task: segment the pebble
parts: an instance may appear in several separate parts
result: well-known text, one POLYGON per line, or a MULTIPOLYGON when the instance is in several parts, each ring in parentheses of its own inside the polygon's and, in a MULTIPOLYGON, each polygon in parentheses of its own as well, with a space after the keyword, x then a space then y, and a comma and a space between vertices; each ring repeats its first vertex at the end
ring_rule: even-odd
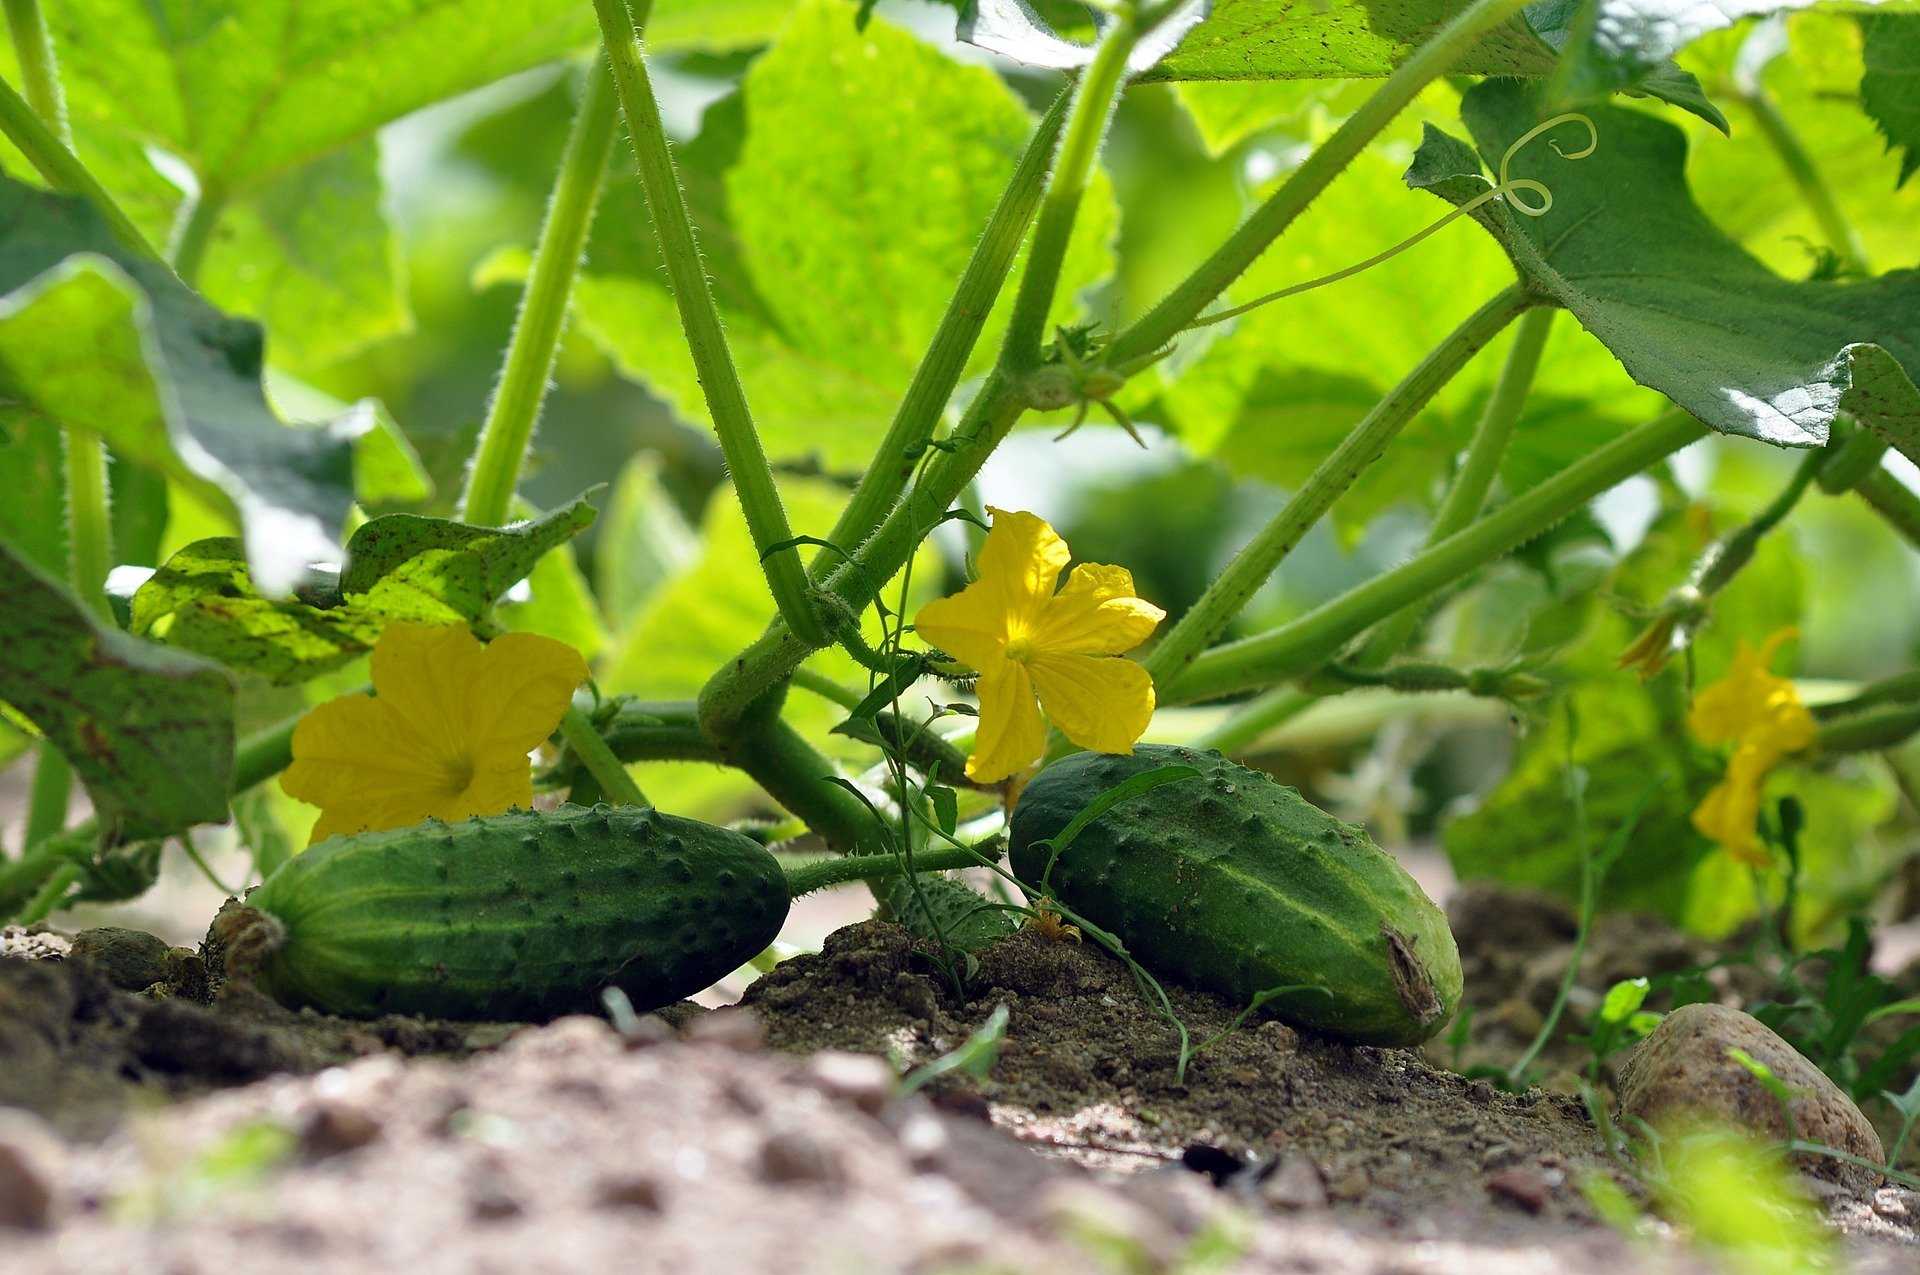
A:
MULTIPOLYGON (((1694 1004, 1672 1011, 1631 1056, 1622 1072, 1619 1092, 1622 1117, 1636 1117, 1657 1128, 1690 1119, 1728 1125, 1769 1142, 1786 1139, 1789 1125, 1781 1103, 1749 1070, 1726 1053, 1736 1046, 1767 1067, 1796 1096, 1791 1103, 1793 1131, 1798 1138, 1824 1144, 1877 1163, 1884 1159, 1880 1138, 1856 1105, 1828 1077, 1764 1024, 1741 1011, 1715 1004, 1694 1004)), ((1804 1170, 1860 1191, 1877 1184, 1879 1174, 1824 1157, 1804 1156, 1797 1161, 1804 1170)))
POLYGON ((145 932, 118 927, 100 927, 79 932, 72 941, 69 959, 85 960, 101 971, 115 988, 132 992, 142 991, 167 979, 170 948, 164 940, 145 932))
POLYGON ((1291 1211, 1312 1211, 1327 1208, 1329 1201, 1326 1185, 1318 1167, 1311 1158, 1297 1151, 1288 1151, 1283 1154, 1271 1173, 1260 1183, 1259 1194, 1264 1202, 1273 1207, 1291 1211))
POLYGON ((759 1160, 762 1178, 770 1183, 792 1185, 838 1185, 845 1180, 844 1168, 837 1155, 811 1135, 796 1129, 772 1133, 762 1144, 759 1160))
POLYGON ((303 1121, 300 1132, 300 1149, 309 1159, 323 1159, 365 1147, 379 1138, 382 1131, 380 1121, 364 1108, 352 1103, 328 1100, 317 1103, 303 1121))
POLYGON ((661 1213, 665 1207, 662 1188, 655 1178, 641 1173, 626 1173, 602 1178, 596 1187, 595 1200, 600 1207, 610 1209, 633 1209, 649 1213, 661 1213))
POLYGON ((881 1059, 870 1055, 828 1050, 817 1053, 806 1062, 800 1077, 802 1083, 838 1101, 847 1103, 870 1115, 879 1115, 892 1099, 898 1080, 891 1066, 881 1059))
POLYGON ((763 1024, 751 1010, 738 1007, 724 1007, 698 1016, 688 1023, 683 1036, 690 1043, 717 1045, 742 1051, 755 1051, 764 1047, 766 1038, 763 1024))
POLYGON ((1500 1172, 1487 1180, 1486 1187, 1491 1195, 1514 1205, 1531 1214, 1539 1214, 1545 1209, 1552 1195, 1552 1186, 1545 1175, 1534 1169, 1526 1167, 1515 1167, 1500 1172))
POLYGON ((485 1221, 503 1221, 520 1216, 524 1211, 523 1205, 512 1193, 502 1179, 493 1174, 483 1174, 471 1181, 468 1190, 469 1209, 474 1219, 485 1221))
POLYGON ((60 1143, 48 1126, 23 1110, 0 1108, 0 1228, 43 1229, 52 1222, 63 1153, 60 1143))

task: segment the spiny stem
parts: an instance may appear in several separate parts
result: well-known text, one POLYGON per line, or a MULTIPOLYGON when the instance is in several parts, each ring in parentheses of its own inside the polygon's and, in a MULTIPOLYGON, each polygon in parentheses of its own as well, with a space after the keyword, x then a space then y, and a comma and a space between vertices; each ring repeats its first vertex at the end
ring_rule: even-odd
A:
POLYGON ((28 103, 54 136, 64 144, 70 144, 70 133, 63 90, 58 73, 54 50, 37 0, 5 0, 6 16, 28 103))
POLYGON ((1144 661, 1158 688, 1174 683, 1205 646, 1217 639, 1284 558, 1369 465, 1379 457, 1395 436, 1467 362, 1508 324, 1536 302, 1517 284, 1501 292, 1462 323, 1364 417, 1267 525, 1242 550, 1144 661))
POLYGON ((1092 62, 1082 74, 1036 224, 1027 266, 1022 276, 1002 348, 999 366, 1010 372, 1022 372, 1040 365, 1041 345, 1077 214, 1116 104, 1130 54, 1139 36, 1136 13, 1128 6, 1120 10, 1106 28, 1092 62))
MULTIPOLYGON (((1428 532, 1425 543, 1428 548, 1463 529, 1480 516, 1534 380, 1556 310, 1544 307, 1529 311, 1519 322, 1515 338, 1492 394, 1478 422, 1467 453, 1428 532)), ((1357 661, 1364 666, 1377 666, 1402 650, 1420 624, 1424 608, 1415 605, 1388 619, 1373 632, 1357 661)))
MULTIPOLYGON (((1045 188, 1048 169, 1071 99, 1070 93, 1061 93, 1041 120, 994 210, 885 436, 828 539, 850 550, 872 532, 897 501, 912 473, 917 453, 931 437, 990 314, 1045 188)), ((824 550, 812 561, 812 576, 820 580, 842 561, 838 556, 824 550)))
POLYGON ((892 853, 845 856, 796 866, 785 870, 790 897, 797 898, 818 890, 858 881, 875 882, 905 875, 981 866, 992 861, 990 856, 969 846, 932 846, 921 848, 914 853, 910 870, 906 857, 892 853))
POLYGON ((583 764, 604 793, 616 803, 643 806, 652 805, 625 767, 615 755, 605 740, 579 709, 570 706, 561 719, 560 732, 574 755, 583 764))
POLYGON ((1389 572, 1379 575, 1304 616, 1262 634, 1215 648, 1195 659, 1180 676, 1159 691, 1162 703, 1194 702, 1276 683, 1306 672, 1335 653, 1343 643, 1386 616, 1443 588, 1543 531, 1596 496, 1704 436, 1707 430, 1690 416, 1676 409, 1596 450, 1543 483, 1389 572))
POLYGON ((499 382, 480 434, 463 499, 462 518, 475 525, 497 526, 508 518, 518 477, 544 401, 585 246, 599 202, 618 113, 607 66, 597 59, 588 69, 582 98, 573 118, 527 280, 499 382))
POLYGON ((594 0, 615 88, 639 166, 640 177, 688 345, 732 480, 781 618, 804 642, 823 646, 828 636, 811 607, 806 573, 794 548, 767 553, 771 546, 792 540, 792 533, 733 362, 672 159, 628 0, 594 0))
POLYGON ((1107 353, 1110 362, 1123 363, 1158 350, 1171 341, 1234 282, 1294 220, 1426 86, 1451 69, 1484 35, 1517 15, 1529 0, 1477 0, 1408 57, 1328 140, 1319 146, 1232 236, 1152 310, 1116 337, 1107 353))

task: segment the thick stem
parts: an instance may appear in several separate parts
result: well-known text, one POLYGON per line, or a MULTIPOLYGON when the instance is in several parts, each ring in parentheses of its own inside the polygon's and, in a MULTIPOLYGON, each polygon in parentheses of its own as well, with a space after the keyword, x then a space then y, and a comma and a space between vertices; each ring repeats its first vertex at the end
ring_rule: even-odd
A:
POLYGON ((791 540, 792 533, 733 362, 672 159, 653 88, 627 0, 594 0, 617 96, 627 123, 644 191, 688 345, 726 463, 780 615, 790 629, 812 645, 823 645, 828 638, 810 603, 806 573, 794 547, 768 553, 772 546, 791 540))
POLYGON ((1116 337, 1107 355, 1117 365, 1156 351, 1173 339, 1232 284, 1395 116, 1430 83, 1447 72, 1484 36, 1519 13, 1529 0, 1476 0, 1406 59, 1329 139, 1316 149, 1219 249, 1148 313, 1116 337))
POLYGON ((113 234, 130 250, 159 261, 159 255, 113 198, 12 87, 0 79, 0 131, 18 148, 53 190, 84 197, 100 213, 113 234))
POLYGON ((841 851, 864 849, 877 852, 887 848, 883 828, 872 812, 852 793, 832 781, 838 772, 834 764, 816 751, 797 731, 779 719, 776 707, 763 707, 750 726, 719 746, 723 761, 746 772, 766 793, 825 840, 829 847, 841 851))
MULTIPOLYGON (((1428 548, 1463 529, 1480 516, 1532 386, 1556 310, 1543 307, 1528 312, 1519 322, 1515 338, 1492 395, 1480 419, 1466 455, 1424 541, 1428 548)), ((1364 666, 1377 666, 1401 651, 1419 626, 1426 609, 1417 605, 1400 612, 1377 627, 1356 662, 1364 666)))
POLYGON ((1472 357, 1535 301, 1516 285, 1500 293, 1461 324, 1363 418, 1277 514, 1235 558, 1144 662, 1157 688, 1173 684, 1207 645, 1217 639, 1286 556, 1403 428, 1472 357))
POLYGON ((5 0, 5 11, 27 101, 56 138, 64 144, 69 143, 70 137, 64 94, 58 73, 54 50, 37 0, 5 0))
POLYGON ((106 578, 112 567, 113 551, 106 449, 98 436, 69 429, 66 439, 67 508, 69 532, 69 578, 77 596, 100 617, 110 617, 110 609, 104 590, 106 578))
POLYGON ((543 405, 583 253, 600 198, 618 113, 606 64, 597 61, 588 70, 583 95, 570 128, 498 384, 479 437, 462 504, 462 519, 480 526, 498 526, 507 520, 523 462, 543 405))
POLYGON ((1773 148, 1833 249, 1849 272, 1863 277, 1872 274, 1861 240, 1839 207, 1810 155, 1769 94, 1757 86, 1739 95, 1752 114, 1761 134, 1773 148))
POLYGON ((1550 527, 1594 497, 1706 435, 1704 426, 1676 409, 1594 451, 1560 473, 1393 570, 1376 577, 1302 617, 1263 634, 1215 648, 1192 662, 1183 675, 1159 691, 1162 703, 1193 702, 1272 684, 1305 672, 1333 655, 1346 641, 1384 617, 1443 588, 1550 527))
POLYGON ((1920 705, 1909 704, 1874 712, 1864 713, 1821 724, 1813 751, 1821 756, 1882 750, 1899 746, 1920 732, 1920 705))
POLYGON ((789 868, 785 871, 790 897, 796 898, 818 890, 858 881, 872 882, 892 879, 911 872, 915 874, 981 866, 992 861, 989 856, 969 846, 937 846, 922 848, 913 855, 910 869, 906 857, 894 854, 864 854, 830 859, 789 868))
POLYGON ((1037 367, 1042 360, 1041 345, 1077 215, 1116 104, 1130 54, 1140 36, 1132 8, 1122 7, 1108 26, 1093 59, 1081 76, 1064 135, 1039 213, 1027 265, 1022 277, 1000 355, 1001 369, 1017 373, 1037 367))
POLYGON ((700 730, 693 704, 686 702, 657 702, 621 700, 610 720, 604 724, 602 736, 613 753, 623 762, 654 761, 679 761, 721 764, 723 759, 718 749, 700 730))
POLYGON ((38 749, 22 845, 29 848, 45 838, 59 832, 64 826, 72 783, 72 771, 64 756, 49 743, 43 742, 38 749))
POLYGON ((1892 473, 1883 467, 1870 472, 1857 482, 1853 490, 1915 547, 1920 547, 1920 498, 1892 473))
POLYGON ((560 731, 573 755, 584 765, 603 793, 617 803, 650 807, 650 802, 608 744, 580 710, 569 706, 561 721, 560 731))
MULTIPOLYGON (((848 550, 869 535, 901 496, 920 451, 929 442, 990 314, 1045 188, 1048 167, 1066 117, 1071 95, 1062 93, 1043 117, 993 213, 882 442, 828 539, 848 550)), ((812 575, 821 580, 843 561, 838 555, 824 550, 813 560, 812 575)))
POLYGON ((1296 717, 1319 701, 1323 697, 1293 686, 1280 686, 1263 693, 1243 706, 1231 716, 1195 741, 1198 748, 1213 748, 1230 755, 1252 747, 1271 731, 1296 717))
POLYGON ((200 190, 178 230, 171 246, 171 261, 176 274, 190 286, 196 286, 215 229, 227 205, 226 197, 219 189, 203 179, 200 190))

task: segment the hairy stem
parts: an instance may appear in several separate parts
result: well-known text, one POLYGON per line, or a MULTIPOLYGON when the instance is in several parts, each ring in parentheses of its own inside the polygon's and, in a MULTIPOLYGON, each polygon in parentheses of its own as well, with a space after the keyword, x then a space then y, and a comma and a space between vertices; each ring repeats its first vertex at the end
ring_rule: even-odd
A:
POLYGON ((5 0, 4 7, 27 101, 54 136, 65 144, 70 136, 65 100, 53 47, 38 0, 5 0))
POLYGON ((790 897, 797 898, 815 891, 857 881, 876 882, 905 875, 981 866, 992 858, 970 846, 933 846, 920 849, 914 854, 910 869, 904 856, 893 854, 863 854, 819 861, 789 868, 785 871, 790 897))
POLYGON ((1386 616, 1448 585, 1544 531, 1594 497, 1704 436, 1705 427, 1676 409, 1598 449, 1545 482, 1393 570, 1376 577, 1311 612, 1266 633, 1215 648, 1195 659, 1183 674, 1161 689, 1162 703, 1178 703, 1210 699, 1296 677, 1332 656, 1346 641, 1386 616))
MULTIPOLYGON (((999 295, 1045 187, 1049 163, 1065 120, 1071 96, 1063 92, 1041 119, 981 237, 885 436, 828 539, 848 550, 870 534, 900 497, 919 453, 929 441, 999 295)), ((812 574, 819 580, 842 562, 839 556, 823 550, 812 563, 812 574)))
POLYGON ((1809 153, 1770 95, 1756 84, 1738 93, 1751 113, 1761 133, 1777 155, 1832 248, 1848 272, 1864 277, 1872 273, 1860 238, 1839 207, 1809 153))
POLYGON ((836 851, 863 849, 877 852, 886 848, 885 831, 873 813, 852 793, 833 782, 838 769, 777 715, 777 705, 763 707, 750 727, 720 744, 721 761, 744 771, 781 806, 800 819, 836 851))
POLYGON ((17 147, 53 190, 84 197, 99 212, 111 232, 127 249, 159 261, 159 255, 115 200, 19 94, 4 81, 0 79, 0 132, 17 147))
POLYGON ((1240 552, 1144 662, 1158 688, 1174 683, 1205 646, 1217 639, 1292 549, 1417 413, 1482 348, 1535 301, 1517 285, 1499 294, 1462 323, 1360 421, 1269 523, 1240 552))
POLYGON ((1916 547, 1920 547, 1920 498, 1892 473, 1883 467, 1872 470, 1855 484, 1855 492, 1886 521, 1916 547))
POLYGON ((650 806, 650 802, 605 740, 578 708, 569 707, 561 719, 560 732, 574 756, 583 764, 602 792, 618 804, 650 806))
POLYGON ((828 638, 810 603, 807 575, 793 546, 768 552, 793 537, 732 358, 674 165, 628 0, 594 0, 618 101, 625 116, 646 199, 688 345, 726 463, 779 613, 787 626, 807 642, 821 646, 828 638))
POLYGON ((496 526, 507 520, 520 471, 544 402, 586 242, 598 207, 617 117, 611 79, 605 64, 597 61, 588 69, 584 91, 572 123, 536 247, 499 382, 481 430, 462 503, 462 519, 480 526, 496 526))
POLYGON ((1234 234, 1151 311, 1115 337, 1107 356, 1116 365, 1149 354, 1170 342, 1247 270, 1266 249, 1398 113, 1435 79, 1449 71, 1482 37, 1520 12, 1529 0, 1476 0, 1405 60, 1331 137, 1316 149, 1234 234))
MULTIPOLYGON (((1460 531, 1480 516, 1532 385, 1556 310, 1542 307, 1521 317, 1514 341, 1492 395, 1481 416, 1466 455, 1431 525, 1425 543, 1429 547, 1460 531)), ((1356 662, 1364 666, 1379 666, 1402 650, 1419 626, 1426 608, 1416 605, 1389 618, 1373 632, 1356 662)))

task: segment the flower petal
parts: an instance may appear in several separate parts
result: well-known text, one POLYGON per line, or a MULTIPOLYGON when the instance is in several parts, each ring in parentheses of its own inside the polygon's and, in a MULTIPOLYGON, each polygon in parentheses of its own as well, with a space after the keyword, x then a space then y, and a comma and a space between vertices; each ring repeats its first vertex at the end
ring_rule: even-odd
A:
POLYGON ((337 698, 312 708, 296 726, 290 745, 294 760, 280 777, 281 789, 296 799, 326 808, 384 802, 406 793, 424 791, 443 782, 444 769, 418 753, 413 737, 386 701, 358 693, 337 698))
POLYGON ((370 660, 374 690, 382 702, 390 705, 399 724, 412 736, 414 751, 457 765, 470 755, 469 742, 473 735, 473 711, 486 699, 482 646, 464 626, 403 623, 388 626, 376 644, 370 660))
POLYGON ((995 783, 1032 763, 1044 753, 1046 733, 1026 666, 1004 659, 982 673, 977 690, 980 714, 974 749, 966 768, 968 777, 980 783, 995 783))
POLYGON ((999 612, 1010 626, 1029 627, 1052 594, 1059 574, 1070 558, 1069 548, 1048 523, 1032 513, 989 508, 993 524, 977 559, 978 583, 998 593, 999 612))
POLYGON ((1007 638, 1006 616, 1001 607, 1001 590, 982 579, 969 585, 959 593, 923 604, 914 617, 914 631, 921 639, 941 649, 976 671, 984 672, 1002 662, 1007 638))
POLYGON ((1072 741, 1083 748, 1110 753, 1129 753, 1150 722, 1155 706, 1155 690, 1150 676, 1142 665, 1127 659, 1047 652, 1036 655, 1030 664, 1033 680, 1049 719, 1072 741))
POLYGON ((1073 569, 1065 589, 1044 604, 1031 637, 1036 650, 1049 653, 1100 655, 1117 655, 1132 649, 1147 638, 1166 612, 1136 596, 1132 574, 1124 567, 1083 563, 1073 569))
POLYGON ((473 702, 468 747, 478 769, 498 764, 509 771, 515 761, 523 774, 527 769, 526 756, 553 733, 571 702, 573 693, 588 677, 587 663, 573 647, 554 639, 529 633, 508 633, 489 643, 479 658, 477 678, 465 691, 473 702))

